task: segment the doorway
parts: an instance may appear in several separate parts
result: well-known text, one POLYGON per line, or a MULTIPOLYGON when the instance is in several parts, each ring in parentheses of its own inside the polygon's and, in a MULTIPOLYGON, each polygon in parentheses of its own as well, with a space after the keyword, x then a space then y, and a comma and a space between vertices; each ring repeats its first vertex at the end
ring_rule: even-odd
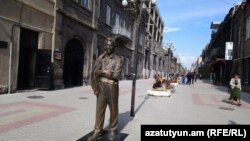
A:
POLYGON ((67 88, 77 86, 82 86, 83 82, 83 67, 84 61, 83 59, 84 55, 84 51, 82 45, 82 43, 77 39, 71 39, 66 45, 64 55, 64 62, 63 79, 65 88, 67 88))
POLYGON ((38 49, 36 55, 36 64, 35 81, 35 87, 41 89, 47 89, 47 90, 51 89, 52 77, 53 69, 52 71, 51 64, 51 50, 42 49, 38 49))
POLYGON ((17 90, 22 90, 31 89, 35 87, 35 70, 36 54, 38 46, 38 32, 37 32, 23 28, 21 28, 20 35, 19 54, 18 78, 17 83, 17 90))

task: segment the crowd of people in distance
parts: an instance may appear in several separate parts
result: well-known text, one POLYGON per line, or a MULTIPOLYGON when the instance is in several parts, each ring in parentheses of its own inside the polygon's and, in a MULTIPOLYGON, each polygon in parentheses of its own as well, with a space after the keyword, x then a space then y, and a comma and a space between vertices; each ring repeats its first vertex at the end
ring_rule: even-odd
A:
POLYGON ((180 84, 185 85, 185 84, 190 85, 197 81, 197 79, 202 79, 202 75, 191 72, 187 72, 189 73, 181 74, 171 74, 165 79, 163 79, 163 78, 160 74, 156 73, 154 77, 155 81, 153 85, 154 90, 156 88, 162 87, 163 83, 164 84, 168 87, 170 86, 170 83, 178 83, 180 86, 180 84))
POLYGON ((189 73, 179 75, 178 79, 179 83, 180 84, 185 85, 185 84, 189 85, 194 84, 195 81, 196 83, 197 79, 202 79, 202 75, 201 74, 197 74, 192 72, 187 72, 189 73))

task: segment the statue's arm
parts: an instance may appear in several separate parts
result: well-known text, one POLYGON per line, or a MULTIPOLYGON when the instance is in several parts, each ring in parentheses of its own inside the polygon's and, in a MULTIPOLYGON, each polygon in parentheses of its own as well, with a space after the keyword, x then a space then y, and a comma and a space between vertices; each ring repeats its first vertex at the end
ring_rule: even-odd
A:
POLYGON ((112 71, 112 75, 111 75, 114 80, 119 80, 120 76, 121 76, 122 68, 123 63, 121 58, 119 58, 115 66, 115 69, 113 73, 112 71))
POLYGON ((118 58, 116 58, 114 68, 113 70, 108 70, 101 73, 100 75, 113 80, 118 81, 121 75, 122 67, 122 60, 119 56, 118 58))
POLYGON ((101 61, 101 60, 103 56, 102 54, 97 60, 95 63, 91 72, 91 86, 93 90, 95 95, 96 95, 99 93, 100 87, 99 89, 99 84, 100 70, 102 66, 101 61))

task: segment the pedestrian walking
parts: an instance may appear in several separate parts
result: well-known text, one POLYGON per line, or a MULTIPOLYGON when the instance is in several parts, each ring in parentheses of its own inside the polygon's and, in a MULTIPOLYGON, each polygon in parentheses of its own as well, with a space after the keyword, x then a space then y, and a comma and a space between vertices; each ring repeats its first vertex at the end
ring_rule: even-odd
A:
POLYGON ((192 76, 191 72, 188 72, 187 75, 187 84, 190 85, 191 85, 191 82, 192 76))
POLYGON ((194 84, 194 78, 195 80, 194 76, 194 73, 192 71, 191 76, 191 84, 194 84))
POLYGON ((235 105, 239 106, 241 105, 240 101, 241 91, 241 81, 238 74, 235 74, 233 78, 231 78, 230 82, 231 92, 230 96, 229 100, 230 99, 232 104, 235 105))
POLYGON ((199 74, 195 74, 194 77, 195 83, 197 81, 198 75, 199 74))

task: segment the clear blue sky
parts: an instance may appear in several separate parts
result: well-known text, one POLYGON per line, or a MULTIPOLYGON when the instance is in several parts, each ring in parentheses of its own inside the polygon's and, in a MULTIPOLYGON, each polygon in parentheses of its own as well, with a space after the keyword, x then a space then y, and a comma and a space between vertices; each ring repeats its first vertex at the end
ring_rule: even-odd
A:
POLYGON ((157 0, 157 6, 164 23, 164 38, 163 43, 170 42, 174 44, 176 50, 174 53, 180 57, 181 62, 184 67, 190 68, 192 63, 194 63, 201 54, 206 45, 210 42, 211 36, 211 31, 210 26, 212 21, 217 21, 222 22, 228 13, 230 9, 234 4, 238 4, 243 0, 157 0))

